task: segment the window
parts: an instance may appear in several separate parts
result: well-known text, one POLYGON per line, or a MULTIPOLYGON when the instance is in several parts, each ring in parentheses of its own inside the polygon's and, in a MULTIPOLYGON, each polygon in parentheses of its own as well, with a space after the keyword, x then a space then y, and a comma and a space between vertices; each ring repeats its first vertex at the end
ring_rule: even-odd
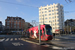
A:
POLYGON ((51 19, 51 17, 48 18, 51 19))
POLYGON ((42 10, 44 10, 43 8, 42 10))
POLYGON ((54 23, 54 20, 53 21, 54 23))
POLYGON ((50 20, 49 22, 51 22, 50 20))
POLYGON ((50 13, 49 15, 51 15, 50 13))
POLYGON ((16 21, 16 18, 15 19, 16 21))
POLYGON ((54 10, 57 11, 58 11, 58 9, 54 10))
POLYGON ((56 21, 59 22, 59 20, 56 21))
POLYGON ((59 25, 59 24, 60 23, 56 24, 59 25))
POLYGON ((16 28, 16 26, 13 27, 16 28))
POLYGON ((9 26, 6 27, 9 28, 9 26))
POLYGON ((16 27, 19 28, 19 25, 16 27))
POLYGON ((54 15, 54 13, 51 14, 54 15))
POLYGON ((47 21, 44 22, 47 23, 47 21))
POLYGON ((51 12, 51 10, 48 11, 51 12))
POLYGON ((53 9, 52 12, 54 11, 53 9))
POLYGON ((57 5, 56 8, 58 7, 57 5))
POLYGON ((54 24, 53 25, 54 27, 54 24))
POLYGON ((47 16, 47 14, 44 15, 47 16))
POLYGON ((44 9, 47 10, 47 8, 44 9))
POLYGON ((9 23, 6 24, 9 25, 9 23))
POLYGON ((59 16, 56 17, 59 18, 59 16))
POLYGON ((10 19, 8 18, 7 18, 8 20, 10 19))
POLYGON ((52 17, 53 19, 55 18, 53 17, 52 17))
POLYGON ((46 17, 45 19, 47 19, 46 17))
POLYGON ((57 12, 57 14, 58 14, 58 13, 57 12))
POLYGON ((47 13, 47 11, 44 12, 47 13))
POLYGON ((15 20, 14 22, 16 22, 15 20))
POLYGON ((18 20, 17 22, 19 22, 18 20))
POLYGON ((52 6, 52 8, 53 8, 53 7, 52 6))
POLYGON ((6 21, 9 22, 11 21, 6 21))
POLYGON ((50 9, 52 7, 47 8, 50 9))
POLYGON ((43 15, 42 15, 43 17, 45 16, 43 15))
POLYGON ((54 27, 53 29, 55 29, 54 27))
POLYGON ((16 25, 16 23, 13 24, 16 25))

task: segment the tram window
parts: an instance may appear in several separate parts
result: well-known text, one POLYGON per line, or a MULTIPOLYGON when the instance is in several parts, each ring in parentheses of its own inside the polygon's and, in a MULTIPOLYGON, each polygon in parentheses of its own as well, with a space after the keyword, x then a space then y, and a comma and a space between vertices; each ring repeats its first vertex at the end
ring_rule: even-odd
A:
POLYGON ((44 34, 45 36, 45 31, 43 27, 44 34))
POLYGON ((42 35, 42 30, 40 30, 40 34, 42 35))
POLYGON ((31 35, 33 35, 33 32, 31 30, 31 35))

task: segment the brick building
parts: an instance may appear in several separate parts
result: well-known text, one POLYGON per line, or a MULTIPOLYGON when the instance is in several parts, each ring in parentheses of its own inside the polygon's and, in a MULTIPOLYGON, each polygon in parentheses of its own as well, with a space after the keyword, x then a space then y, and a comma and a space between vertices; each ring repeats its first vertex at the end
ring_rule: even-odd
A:
POLYGON ((7 19, 5 21, 5 27, 6 31, 23 31, 25 28, 25 20, 20 17, 13 17, 7 16, 7 19))

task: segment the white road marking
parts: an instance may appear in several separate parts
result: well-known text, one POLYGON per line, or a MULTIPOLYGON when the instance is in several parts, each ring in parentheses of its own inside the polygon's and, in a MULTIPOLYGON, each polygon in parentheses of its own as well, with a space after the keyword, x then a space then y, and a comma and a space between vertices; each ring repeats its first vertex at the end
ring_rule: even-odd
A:
POLYGON ((10 39, 8 38, 4 41, 8 41, 10 39))
POLYGON ((21 40, 21 38, 17 38, 20 40, 21 40))
POLYGON ((11 43, 15 46, 18 46, 25 45, 19 42, 15 42, 17 43, 11 43))
POLYGON ((10 41, 14 40, 13 39, 12 37, 10 41))
POLYGON ((0 39, 0 42, 4 41, 6 39, 0 39))
POLYGON ((17 38, 14 39, 17 40, 17 38))
POLYGON ((52 46, 53 49, 63 49, 60 47, 52 46))

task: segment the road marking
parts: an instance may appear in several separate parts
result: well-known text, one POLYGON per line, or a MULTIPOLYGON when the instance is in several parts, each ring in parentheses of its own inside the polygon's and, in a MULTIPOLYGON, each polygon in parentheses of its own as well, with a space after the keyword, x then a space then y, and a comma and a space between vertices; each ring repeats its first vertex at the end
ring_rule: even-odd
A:
POLYGON ((17 38, 14 39, 17 40, 17 38))
POLYGON ((63 49, 60 47, 52 46, 53 49, 63 49))
POLYGON ((10 41, 14 40, 13 39, 12 37, 10 41))
POLYGON ((21 38, 17 38, 20 40, 21 40, 21 38))
POLYGON ((6 39, 0 39, 0 42, 4 41, 6 39))
POLYGON ((8 38, 4 41, 8 41, 10 39, 8 38))
POLYGON ((20 46, 25 45, 19 42, 14 43, 16 42, 12 43, 14 46, 20 46))

